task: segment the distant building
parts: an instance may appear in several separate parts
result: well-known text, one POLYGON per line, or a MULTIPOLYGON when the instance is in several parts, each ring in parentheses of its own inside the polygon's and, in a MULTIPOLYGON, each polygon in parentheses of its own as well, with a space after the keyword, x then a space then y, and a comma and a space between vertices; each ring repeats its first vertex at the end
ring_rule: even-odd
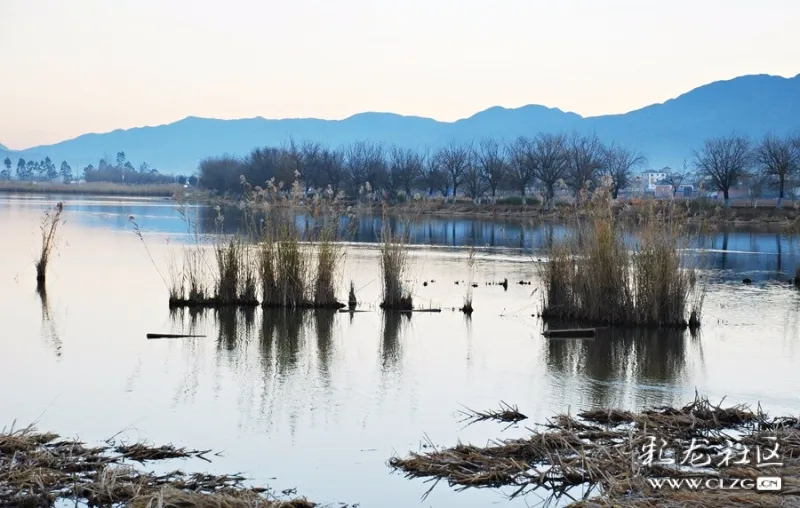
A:
POLYGON ((661 170, 647 170, 642 173, 643 183, 645 190, 653 192, 656 190, 656 186, 660 184, 668 175, 667 168, 661 170))

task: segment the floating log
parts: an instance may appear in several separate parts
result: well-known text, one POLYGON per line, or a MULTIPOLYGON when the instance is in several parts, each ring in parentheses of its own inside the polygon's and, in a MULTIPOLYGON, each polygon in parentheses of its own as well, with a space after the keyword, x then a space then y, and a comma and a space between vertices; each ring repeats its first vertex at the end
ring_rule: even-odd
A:
POLYGON ((429 312, 440 313, 442 309, 438 308, 440 309, 421 309, 403 310, 399 310, 396 312, 407 313, 412 313, 429 312))
POLYGON ((167 334, 151 333, 146 334, 147 339, 167 339, 188 338, 192 338, 207 337, 204 335, 180 334, 167 334))
POLYGON ((343 309, 339 309, 338 312, 341 313, 358 313, 373 312, 369 310, 343 309))
POLYGON ((594 338, 596 333, 596 328, 584 328, 582 329, 559 329, 545 330, 543 333, 544 336, 550 338, 594 338))

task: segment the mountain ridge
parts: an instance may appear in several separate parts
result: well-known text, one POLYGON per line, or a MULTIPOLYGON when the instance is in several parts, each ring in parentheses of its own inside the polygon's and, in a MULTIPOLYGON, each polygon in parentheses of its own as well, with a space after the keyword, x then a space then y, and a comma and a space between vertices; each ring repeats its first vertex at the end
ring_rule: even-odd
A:
POLYGON ((800 129, 800 74, 790 78, 765 74, 752 74, 705 84, 663 102, 651 104, 625 113, 591 116, 584 116, 555 107, 531 104, 515 108, 493 106, 463 118, 448 122, 420 116, 383 112, 360 112, 338 120, 311 118, 268 119, 260 116, 240 119, 220 119, 189 116, 171 123, 114 130, 102 133, 88 133, 56 143, 14 151, 0 144, 0 159, 7 157, 41 159, 48 156, 55 161, 67 160, 74 168, 96 163, 101 157, 123 151, 136 164, 144 161, 165 173, 192 173, 203 157, 227 153, 244 157, 255 146, 279 144, 289 139, 310 139, 335 146, 358 140, 371 140, 414 148, 435 148, 453 140, 464 142, 487 137, 511 139, 521 135, 534 135, 539 131, 595 133, 604 141, 627 145, 643 152, 653 166, 676 165, 702 144, 703 139, 736 131, 757 138, 769 132, 785 133, 800 129))

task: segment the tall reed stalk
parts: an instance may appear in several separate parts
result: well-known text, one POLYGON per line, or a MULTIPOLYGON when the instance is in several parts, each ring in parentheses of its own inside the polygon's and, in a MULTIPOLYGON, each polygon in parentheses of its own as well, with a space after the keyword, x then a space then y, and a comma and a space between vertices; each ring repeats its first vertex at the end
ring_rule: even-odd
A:
POLYGON ((37 287, 41 288, 45 285, 48 265, 54 249, 57 243, 57 235, 59 227, 62 223, 63 203, 58 202, 53 209, 45 211, 40 226, 42 242, 39 257, 35 263, 37 287))

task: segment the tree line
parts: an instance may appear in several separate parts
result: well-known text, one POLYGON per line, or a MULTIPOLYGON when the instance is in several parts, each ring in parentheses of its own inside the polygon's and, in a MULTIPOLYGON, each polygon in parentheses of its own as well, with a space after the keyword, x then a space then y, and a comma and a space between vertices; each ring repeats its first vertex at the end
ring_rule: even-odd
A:
POLYGON ((595 135, 561 134, 542 133, 534 137, 520 137, 507 143, 488 138, 476 143, 451 142, 436 150, 417 150, 367 141, 358 141, 346 146, 331 148, 314 141, 289 142, 279 147, 259 147, 243 158, 226 155, 204 158, 198 166, 200 187, 224 193, 238 193, 241 189, 240 176, 256 186, 272 180, 286 191, 298 174, 306 191, 323 189, 353 197, 366 189, 373 193, 383 193, 392 200, 401 194, 408 198, 418 191, 431 196, 437 194, 453 197, 459 193, 473 199, 489 196, 495 198, 499 191, 515 191, 525 198, 535 186, 551 200, 561 186, 577 192, 589 181, 596 181, 604 176, 610 180, 614 195, 630 185, 633 172, 647 161, 643 155, 631 149, 614 144, 606 145, 595 135))
MULTIPOLYGON (((137 170, 132 162, 128 160, 124 151, 119 151, 114 161, 110 161, 108 157, 101 159, 96 167, 91 163, 83 168, 81 177, 87 182, 105 182, 127 184, 160 184, 185 183, 196 184, 197 177, 174 176, 162 174, 156 169, 151 167, 145 162, 141 163, 137 170)), ((58 169, 49 157, 45 157, 42 161, 19 159, 16 165, 16 179, 23 181, 52 181, 60 178, 63 182, 69 184, 77 179, 72 167, 64 160, 58 169)), ((0 171, 0 179, 10 180, 12 176, 12 167, 13 163, 10 158, 6 157, 3 162, 3 167, 0 171)))
MULTIPOLYGON (((288 142, 279 147, 258 147, 242 158, 226 155, 205 158, 198 164, 199 186, 216 192, 238 194, 242 188, 241 177, 254 185, 262 185, 271 180, 285 192, 298 177, 306 192, 325 189, 336 195, 341 193, 352 198, 364 192, 379 193, 392 200, 403 194, 408 199, 417 191, 430 195, 454 196, 460 193, 473 199, 489 196, 496 199, 498 191, 513 191, 524 198, 535 188, 548 201, 552 201, 558 190, 568 190, 576 194, 589 183, 596 186, 604 181, 616 199, 619 191, 632 188, 636 172, 648 162, 645 156, 636 150, 613 143, 605 144, 595 135, 541 133, 533 137, 519 137, 509 142, 485 139, 475 143, 452 142, 436 150, 416 150, 366 141, 360 141, 333 149, 314 141, 288 142)), ((790 182, 800 173, 800 136, 767 135, 757 143, 737 134, 707 139, 701 148, 693 152, 692 164, 684 164, 683 170, 671 171, 666 177, 675 192, 687 178, 692 178, 707 189, 723 192, 726 203, 732 188, 745 182, 755 187, 775 186, 782 200, 790 182)))

